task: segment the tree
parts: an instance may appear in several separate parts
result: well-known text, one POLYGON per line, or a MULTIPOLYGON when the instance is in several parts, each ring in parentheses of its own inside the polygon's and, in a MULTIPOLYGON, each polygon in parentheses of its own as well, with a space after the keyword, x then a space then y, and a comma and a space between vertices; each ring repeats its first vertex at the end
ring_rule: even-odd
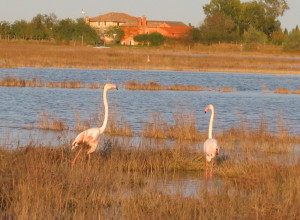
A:
POLYGON ((30 35, 30 24, 24 20, 20 20, 22 21, 15 21, 12 25, 11 27, 12 31, 14 34, 16 38, 29 39, 30 35))
POLYGON ((161 34, 157 32, 154 32, 148 35, 148 37, 149 41, 151 46, 158 46, 163 44, 165 40, 164 36, 161 34))
POLYGON ((5 21, 1 22, 0 23, 0 39, 3 38, 10 38, 11 30, 11 28, 10 23, 9 23, 5 21))
POLYGON ((204 23, 200 28, 200 41, 201 41, 208 44, 219 42, 229 42, 237 39, 234 22, 231 17, 221 13, 216 12, 216 13, 206 17, 204 23))
POLYGON ((72 19, 68 18, 66 19, 60 20, 56 26, 54 26, 54 36, 57 42, 59 42, 63 41, 67 44, 70 43, 68 42, 74 38, 75 28, 75 23, 72 19))
POLYGON ((31 24, 31 29, 32 37, 37 40, 44 39, 48 38, 48 37, 45 24, 44 21, 44 16, 40 14, 37 14, 32 20, 30 24, 31 24))
POLYGON ((135 41, 143 45, 147 45, 149 40, 148 37, 148 35, 146 34, 141 34, 134 36, 134 41, 135 41))
POLYGON ((284 50, 295 50, 300 52, 300 32, 298 26, 296 26, 296 28, 292 30, 290 34, 288 35, 287 39, 284 43, 284 50))
POLYGON ((117 43, 119 43, 122 38, 123 38, 124 34, 123 30, 118 26, 110 26, 109 28, 108 26, 107 32, 106 30, 105 36, 112 39, 117 43))
POLYGON ((219 14, 223 14, 230 17, 234 21, 235 25, 238 25, 239 23, 239 19, 241 11, 241 5, 240 0, 211 0, 211 2, 202 7, 206 16, 211 16, 217 13, 219 14))
POLYGON ((264 34, 265 33, 256 29, 252 26, 250 26, 248 30, 248 31, 245 32, 244 36, 245 48, 246 50, 251 49, 258 44, 263 44, 267 42, 267 36, 264 34))

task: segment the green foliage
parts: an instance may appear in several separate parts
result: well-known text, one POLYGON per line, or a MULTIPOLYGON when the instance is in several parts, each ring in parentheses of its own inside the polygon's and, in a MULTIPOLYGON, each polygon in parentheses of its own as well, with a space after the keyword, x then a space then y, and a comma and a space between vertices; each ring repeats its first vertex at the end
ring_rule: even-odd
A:
POLYGON ((75 23, 72 19, 68 18, 66 19, 60 20, 57 26, 54 27, 54 36, 57 42, 64 41, 67 45, 69 42, 69 41, 73 39, 75 31, 75 23))
POLYGON ((105 36, 110 38, 114 40, 117 43, 119 43, 122 38, 123 38, 124 34, 123 30, 118 26, 110 26, 109 28, 108 26, 107 32, 106 30, 105 36))
POLYGON ((290 34, 288 35, 287 39, 284 43, 284 50, 295 50, 300 52, 300 32, 298 27, 297 29, 298 25, 296 28, 292 30, 290 34))
POLYGON ((220 42, 229 42, 234 41, 238 39, 238 36, 236 35, 235 26, 233 21, 231 17, 223 14, 221 13, 214 13, 213 15, 207 16, 205 20, 203 25, 200 28, 200 41, 204 43, 210 44, 220 42))
POLYGON ((282 45, 285 40, 286 40, 287 36, 285 33, 280 30, 281 31, 276 31, 272 33, 271 42, 276 45, 282 45))
POLYGON ((14 34, 16 38, 29 39, 31 34, 30 28, 30 24, 25 21, 26 20, 20 20, 22 21, 17 21, 13 23, 11 27, 12 31, 14 34))
POLYGON ((1 22, 0 23, 0 39, 3 38, 7 38, 11 33, 11 27, 9 23, 5 21, 1 22))
POLYGON ((251 26, 247 32, 245 32, 244 36, 245 48, 246 50, 251 49, 258 44, 263 44, 267 42, 267 37, 263 32, 258 30, 251 26))
POLYGON ((147 45, 148 41, 148 35, 146 34, 141 34, 134 36, 134 41, 138 42, 138 43, 143 45, 147 45))
POLYGON ((165 40, 164 36, 161 34, 157 32, 155 32, 148 35, 148 37, 149 41, 152 46, 158 46, 163 44, 165 40))
MULTIPOLYGON (((256 29, 265 33, 270 40, 272 37, 272 33, 280 30, 280 22, 278 19, 278 17, 283 15, 286 10, 289 9, 286 0, 267 0, 240 2, 240 0, 211 0, 209 4, 206 4, 203 8, 204 12, 208 18, 213 16, 216 14, 222 14, 231 18, 234 23, 234 29, 236 30, 236 34, 240 35, 240 36, 252 26, 256 29)), ((212 36, 219 33, 219 32, 215 33, 206 33, 212 36)), ((215 32, 215 29, 212 30, 215 32)), ((218 38, 216 35, 216 39, 218 38)))
POLYGON ((136 35, 134 38, 135 41, 138 42, 143 45, 147 45, 150 44, 152 46, 157 46, 162 45, 165 41, 165 39, 163 35, 157 32, 155 32, 148 35, 149 34, 144 34, 136 35))
POLYGON ((8 38, 24 39, 45 40, 49 40, 53 38, 58 42, 65 41, 63 42, 67 43, 71 40, 82 41, 89 44, 93 44, 100 39, 99 38, 96 32, 92 27, 85 23, 83 18, 80 18, 75 21, 69 18, 61 20, 57 20, 56 14, 51 13, 48 15, 37 14, 29 23, 24 20, 16 21, 11 25, 7 22, 0 22, 0 38, 8 38))

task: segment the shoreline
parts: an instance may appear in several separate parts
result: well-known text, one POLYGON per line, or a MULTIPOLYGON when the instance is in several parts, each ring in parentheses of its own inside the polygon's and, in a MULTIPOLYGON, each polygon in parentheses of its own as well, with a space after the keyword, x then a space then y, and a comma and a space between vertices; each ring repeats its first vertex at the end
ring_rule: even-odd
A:
POLYGON ((164 47, 160 48, 128 47, 115 46, 101 50, 86 46, 61 45, 37 43, 7 42, 2 40, 0 43, 0 68, 61 68, 84 69, 109 69, 151 71, 172 71, 195 72, 228 73, 266 74, 295 75, 300 75, 300 53, 289 53, 281 51, 280 47, 266 46, 263 49, 250 52, 241 51, 238 45, 225 45, 203 46, 189 50, 183 47, 164 47), (149 56, 150 62, 146 61, 149 56))

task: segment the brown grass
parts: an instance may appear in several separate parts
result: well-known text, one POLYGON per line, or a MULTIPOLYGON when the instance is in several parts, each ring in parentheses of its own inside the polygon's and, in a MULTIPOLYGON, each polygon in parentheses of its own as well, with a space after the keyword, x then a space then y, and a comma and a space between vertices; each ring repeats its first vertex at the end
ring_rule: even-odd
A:
MULTIPOLYGON (((137 81, 134 79, 130 80, 132 81, 127 81, 123 83, 125 88, 125 89, 132 90, 166 90, 185 91, 210 91, 213 89, 205 89, 200 86, 196 85, 187 85, 175 84, 170 86, 162 85, 157 82, 153 80, 152 80, 148 82, 141 82, 137 81)), ((233 88, 232 91, 235 91, 233 88)), ((225 88, 224 92, 226 90, 225 88)), ((222 91, 224 90, 219 90, 222 91)))
POLYGON ((16 78, 14 77, 8 76, 10 77, 6 77, 0 81, 0 86, 13 87, 37 87, 58 88, 69 88, 76 89, 85 88, 96 89, 103 88, 103 85, 96 83, 85 84, 78 80, 76 81, 65 81, 57 82, 53 81, 47 82, 43 82, 41 78, 37 79, 33 77, 32 76, 30 80, 25 80, 21 77, 16 78))
POLYGON ((169 124, 161 117, 161 113, 152 113, 152 119, 150 122, 146 123, 141 134, 142 136, 146 137, 167 139, 186 140, 190 140, 194 141, 198 140, 203 140, 203 136, 197 129, 195 117, 193 113, 186 114, 182 112, 175 112, 173 115, 174 120, 174 124, 169 124))
POLYGON ((60 131, 68 129, 68 125, 61 119, 57 119, 57 118, 55 114, 51 114, 49 115, 44 109, 41 116, 38 116, 38 127, 39 129, 48 130, 55 130, 60 131))
POLYGON ((76 152, 72 152, 63 145, 53 148, 45 146, 39 147, 32 145, 12 150, 0 148, 0 210, 0 216, 4 219, 146 219, 293 219, 299 219, 300 189, 300 160, 292 165, 280 165, 274 161, 264 157, 260 162, 249 159, 250 155, 245 159, 239 158, 240 153, 233 153, 228 157, 218 161, 215 172, 215 181, 199 185, 198 191, 192 196, 185 196, 180 189, 184 186, 180 181, 176 182, 176 176, 183 172, 192 174, 195 179, 201 180, 204 175, 205 158, 202 153, 197 154, 190 148, 166 149, 154 148, 139 148, 124 146, 119 146, 109 140, 101 150, 93 153, 91 163, 92 169, 88 171, 85 155, 81 153, 74 170, 71 170, 71 161, 76 152), (174 180, 173 186, 175 191, 170 194, 168 180, 174 180))
POLYGON ((297 74, 300 70, 294 67, 299 65, 299 61, 290 59, 280 59, 280 57, 300 57, 299 53, 293 53, 283 52, 281 46, 270 46, 268 45, 259 47, 254 51, 242 51, 239 44, 220 44, 208 46, 201 45, 196 45, 189 51, 188 46, 178 45, 168 45, 161 47, 114 47, 103 50, 90 47, 70 45, 71 46, 57 45, 49 43, 25 41, 12 41, 0 40, 0 67, 10 68, 15 67, 34 67, 41 68, 45 67, 62 68, 77 68, 100 69, 139 69, 187 71, 236 72, 273 73, 277 73, 281 74, 288 73, 297 74), (146 63, 146 56, 150 54, 151 63, 146 63))

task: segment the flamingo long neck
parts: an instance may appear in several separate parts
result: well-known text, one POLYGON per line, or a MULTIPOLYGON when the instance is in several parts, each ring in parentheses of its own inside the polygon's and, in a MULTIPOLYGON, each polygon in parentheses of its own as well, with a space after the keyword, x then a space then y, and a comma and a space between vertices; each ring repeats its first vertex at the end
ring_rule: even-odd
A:
POLYGON ((107 94, 107 89, 104 89, 103 94, 103 100, 105 111, 104 120, 102 126, 98 129, 100 130, 100 134, 103 133, 107 125, 108 119, 108 109, 107 94))
POLYGON ((209 125, 208 138, 212 138, 213 123, 214 119, 214 108, 211 108, 211 114, 210 121, 209 125))

